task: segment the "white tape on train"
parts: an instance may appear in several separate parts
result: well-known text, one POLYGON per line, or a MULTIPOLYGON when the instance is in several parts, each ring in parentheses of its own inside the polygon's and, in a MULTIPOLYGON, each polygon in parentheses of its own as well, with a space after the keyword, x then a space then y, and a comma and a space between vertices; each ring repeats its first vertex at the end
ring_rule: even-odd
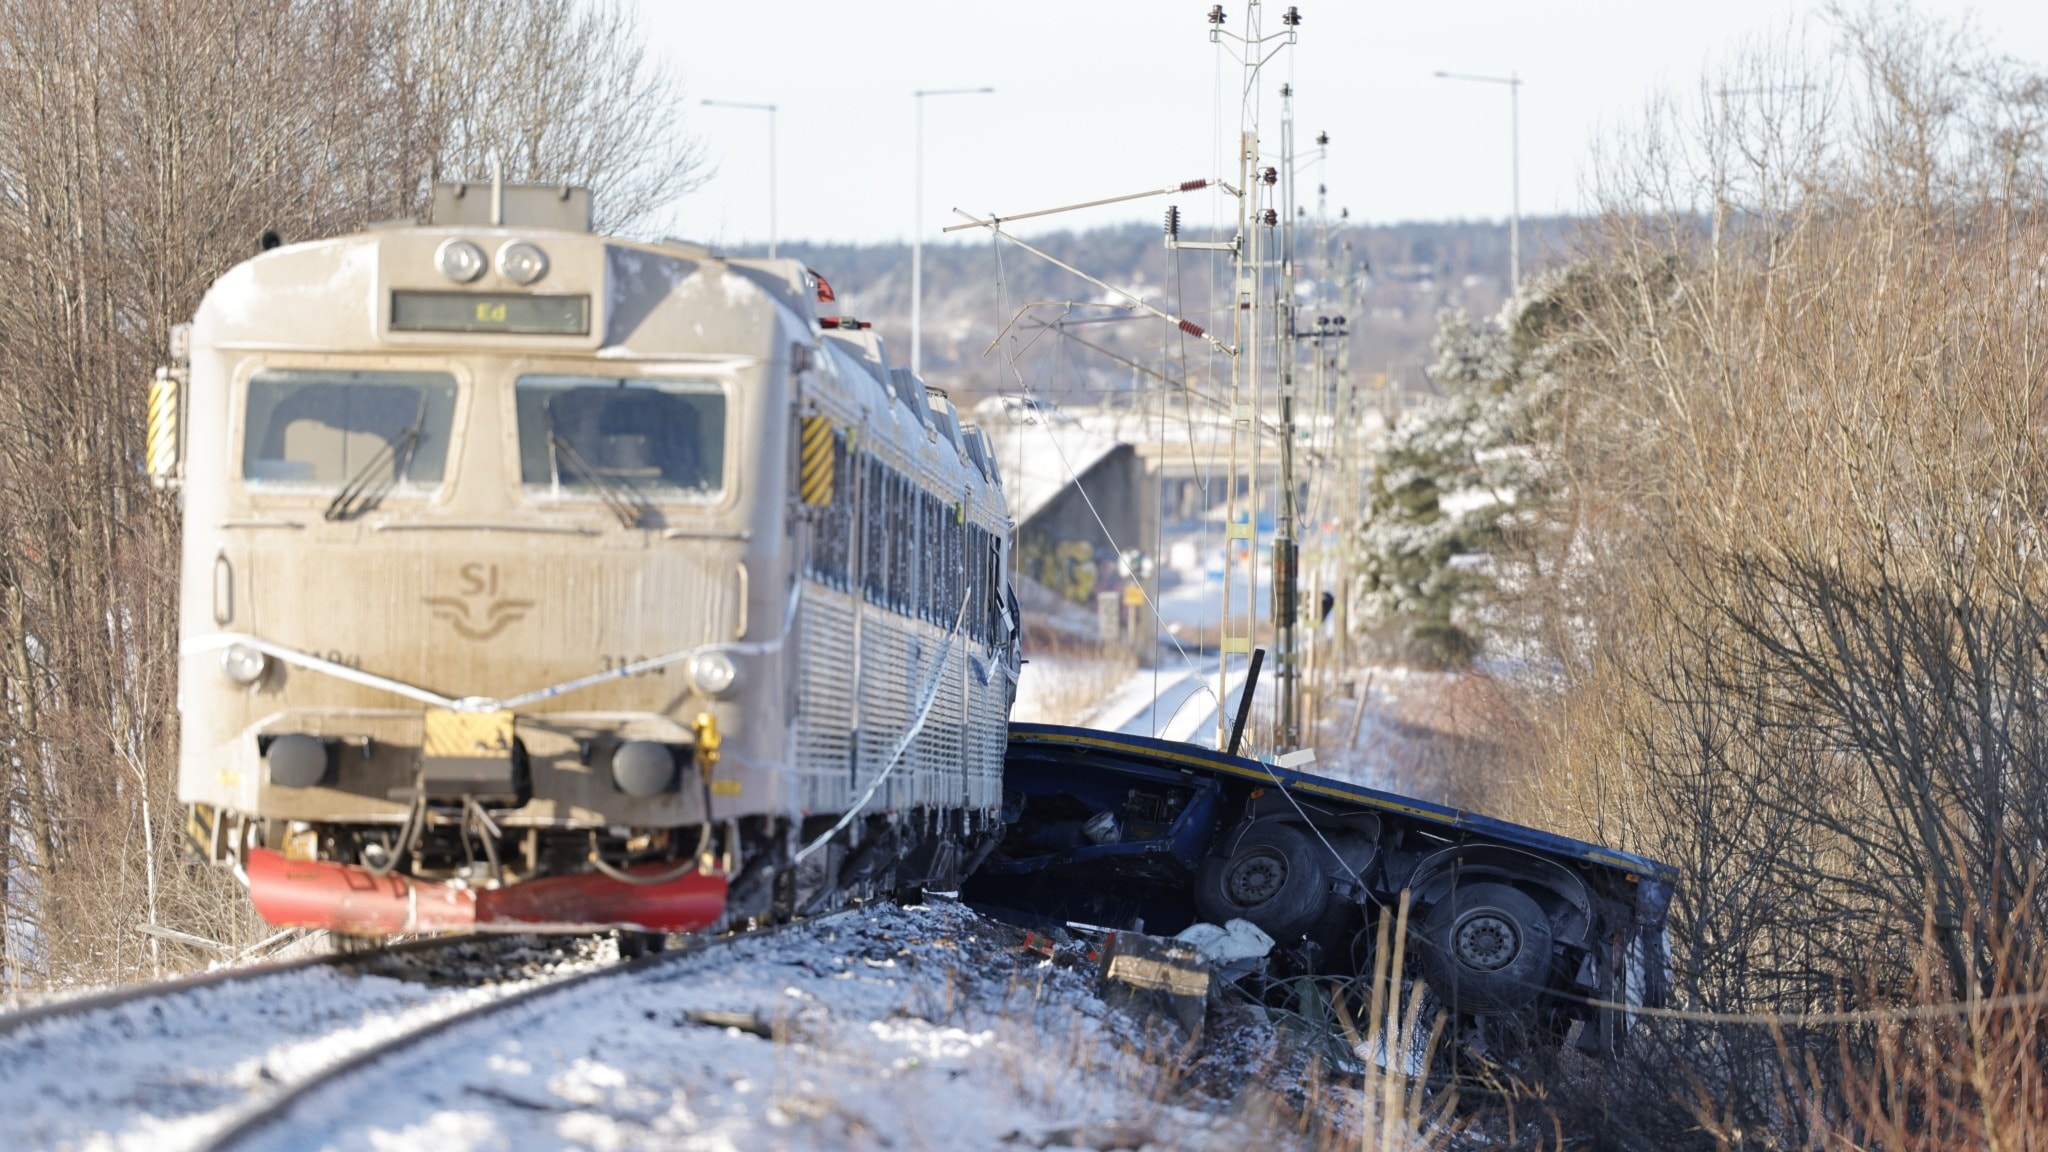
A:
POLYGON ((765 641, 709 643, 646 659, 508 698, 478 697, 451 698, 418 686, 339 663, 247 633, 214 633, 193 638, 181 648, 184 654, 203 654, 239 646, 255 650, 286 664, 437 707, 460 712, 492 712, 510 710, 686 660, 703 653, 716 652, 745 655, 767 655, 781 648, 790 634, 800 599, 801 583, 793 585, 779 634, 765 641))
POLYGON ((943 674, 950 662, 949 657, 952 646, 960 631, 970 599, 964 596, 956 622, 943 644, 938 647, 933 670, 916 718, 895 745, 881 770, 855 804, 851 805, 834 825, 796 853, 794 859, 800 862, 819 850, 848 825, 871 801, 882 784, 902 761, 905 751, 924 726, 943 680, 943 674))

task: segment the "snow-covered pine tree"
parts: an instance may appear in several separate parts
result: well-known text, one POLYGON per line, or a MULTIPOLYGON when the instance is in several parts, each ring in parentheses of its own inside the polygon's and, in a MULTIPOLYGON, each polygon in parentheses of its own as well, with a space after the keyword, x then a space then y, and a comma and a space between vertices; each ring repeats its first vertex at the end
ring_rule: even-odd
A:
POLYGON ((1430 376, 1444 393, 1407 413, 1388 434, 1373 458, 1366 521, 1361 527, 1360 621, 1392 642, 1398 659, 1439 667, 1465 666, 1479 653, 1487 632, 1489 600, 1501 575, 1494 560, 1506 533, 1540 524, 1560 482, 1556 452, 1559 347, 1551 338, 1572 273, 1544 276, 1507 303, 1493 322, 1474 322, 1460 310, 1442 313, 1430 376))

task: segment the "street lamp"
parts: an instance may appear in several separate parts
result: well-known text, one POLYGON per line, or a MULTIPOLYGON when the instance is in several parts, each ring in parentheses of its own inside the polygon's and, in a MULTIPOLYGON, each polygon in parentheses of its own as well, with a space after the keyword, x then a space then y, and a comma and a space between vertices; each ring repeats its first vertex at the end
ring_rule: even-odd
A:
POLYGON ((911 370, 914 375, 921 374, 921 306, 922 302, 921 245, 923 222, 922 210, 923 102, 925 97, 993 93, 993 87, 916 90, 916 131, 914 211, 916 218, 913 233, 913 302, 911 324, 911 370))
POLYGON ((1508 86, 1511 97, 1511 148, 1512 204, 1510 239, 1510 292, 1515 291, 1519 285, 1519 111, 1518 105, 1520 80, 1517 73, 1512 72, 1506 77, 1451 73, 1444 71, 1436 71, 1437 78, 1508 86))
POLYGON ((777 105, 705 99, 702 103, 707 106, 768 112, 769 132, 769 222, 768 259, 775 259, 777 254, 776 183, 776 117, 777 105))

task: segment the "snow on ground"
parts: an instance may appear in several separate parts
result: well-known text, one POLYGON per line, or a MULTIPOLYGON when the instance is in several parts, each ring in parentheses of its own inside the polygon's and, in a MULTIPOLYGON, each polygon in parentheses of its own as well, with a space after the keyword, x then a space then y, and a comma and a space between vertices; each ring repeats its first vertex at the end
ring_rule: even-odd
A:
POLYGON ((1139 668, 1126 677, 1081 718, 1081 725, 1114 730, 1129 730, 1124 727, 1135 718, 1149 714, 1156 696, 1174 692, 1182 682, 1194 674, 1195 670, 1191 665, 1178 667, 1139 668))
POLYGON ((986 1148, 1059 1144, 1131 1148, 1237 1147, 1274 1140, 1265 1109, 1220 1107, 1219 1100, 1255 1080, 1274 1036, 1264 1025, 1218 1026, 1197 1059, 1173 1036, 1108 1011, 1091 993, 1092 969, 1073 947, 1052 961, 1018 948, 1022 935, 946 901, 919 907, 873 907, 787 932, 716 946, 647 970, 584 984, 400 1051, 359 1077, 321 1089, 255 1146, 278 1149, 376 1149, 380 1152, 549 1149, 986 1148))
MULTIPOLYGON (((432 980, 410 980, 316 965, 33 1023, 0 1038, 0 1149, 160 1150, 196 1147, 252 1101, 401 1033, 518 988, 519 982, 448 984, 445 972, 432 980)), ((522 969, 521 977, 545 978, 587 966, 587 960, 522 969)), ((391 963, 395 972, 409 961, 391 963)))

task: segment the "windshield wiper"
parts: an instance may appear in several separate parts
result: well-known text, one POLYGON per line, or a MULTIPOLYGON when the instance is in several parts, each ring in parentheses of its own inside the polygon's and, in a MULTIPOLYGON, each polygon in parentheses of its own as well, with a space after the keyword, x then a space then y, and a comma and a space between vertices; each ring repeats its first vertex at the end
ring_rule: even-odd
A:
POLYGON ((599 497, 627 529, 639 528, 648 510, 646 506, 608 480, 583 458, 571 441, 556 432, 552 411, 552 396, 542 406, 547 430, 552 478, 556 487, 560 485, 560 462, 565 461, 598 491, 599 497))
POLYGON ((346 521, 373 509, 407 471, 422 437, 426 403, 423 395, 413 424, 396 439, 389 442, 347 481, 322 513, 326 521, 346 521), (390 474, 375 488, 371 487, 373 479, 387 466, 390 474))

